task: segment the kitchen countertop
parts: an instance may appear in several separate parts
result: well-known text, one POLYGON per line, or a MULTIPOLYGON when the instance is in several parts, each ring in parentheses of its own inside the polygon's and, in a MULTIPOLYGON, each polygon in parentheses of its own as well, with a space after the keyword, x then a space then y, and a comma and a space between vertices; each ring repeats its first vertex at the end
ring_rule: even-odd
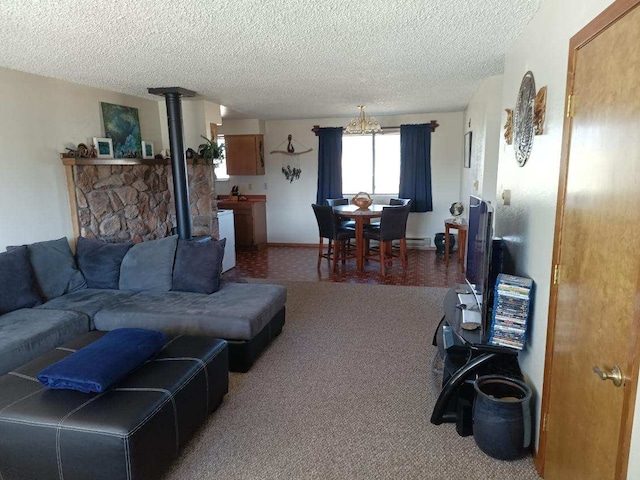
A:
POLYGON ((247 198, 247 200, 230 200, 230 196, 218 196, 218 203, 234 203, 257 202, 266 202, 266 195, 241 195, 247 198))

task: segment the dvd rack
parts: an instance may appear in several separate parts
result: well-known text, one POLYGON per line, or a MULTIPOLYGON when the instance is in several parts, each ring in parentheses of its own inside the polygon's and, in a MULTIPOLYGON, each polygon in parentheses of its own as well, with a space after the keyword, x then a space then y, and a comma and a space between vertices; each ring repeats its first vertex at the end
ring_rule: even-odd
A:
POLYGON ((530 305, 533 286, 533 281, 527 278, 504 274, 499 274, 495 285, 494 304, 489 342, 494 345, 502 346, 522 350, 526 339, 527 326, 530 309, 530 305))

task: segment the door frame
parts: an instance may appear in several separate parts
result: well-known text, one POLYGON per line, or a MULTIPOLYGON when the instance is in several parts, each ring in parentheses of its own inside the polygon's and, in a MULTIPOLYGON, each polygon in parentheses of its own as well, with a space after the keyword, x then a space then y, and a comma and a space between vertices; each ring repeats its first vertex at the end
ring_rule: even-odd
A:
MULTIPOLYGON (((550 389, 555 337, 558 285, 561 252, 562 228, 564 217, 572 125, 570 98, 573 92, 576 59, 578 50, 584 46, 640 4, 640 0, 617 0, 572 37, 570 41, 566 90, 561 158, 553 248, 545 360, 538 448, 535 458, 535 466, 540 476, 544 478, 544 469, 546 457, 547 435, 546 421, 551 394, 550 389)), ((640 316, 636 310, 631 335, 631 350, 628 355, 632 360, 632 368, 625 376, 626 386, 624 395, 622 417, 626 421, 620 432, 619 443, 622 447, 617 451, 615 480, 626 480, 636 397, 636 393, 640 360, 638 334, 640 327, 640 316)))

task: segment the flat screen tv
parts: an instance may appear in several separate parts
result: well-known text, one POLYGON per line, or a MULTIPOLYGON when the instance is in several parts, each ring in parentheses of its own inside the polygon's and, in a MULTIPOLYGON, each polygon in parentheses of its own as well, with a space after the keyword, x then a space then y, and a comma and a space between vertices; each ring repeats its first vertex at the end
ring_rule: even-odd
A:
POLYGON ((489 286, 489 279, 492 249, 493 227, 492 221, 493 209, 489 203, 476 196, 471 196, 469 204, 468 237, 466 268, 466 281, 476 298, 477 304, 482 317, 483 334, 487 332, 489 312, 489 290, 493 287, 489 286))

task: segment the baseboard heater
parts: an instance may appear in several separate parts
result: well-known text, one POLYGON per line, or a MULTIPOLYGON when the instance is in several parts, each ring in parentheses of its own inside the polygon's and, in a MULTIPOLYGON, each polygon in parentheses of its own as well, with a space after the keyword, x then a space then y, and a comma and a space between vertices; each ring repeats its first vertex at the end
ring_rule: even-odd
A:
POLYGON ((417 248, 424 248, 426 249, 433 248, 432 246, 431 237, 406 237, 407 245, 408 247, 417 248))

